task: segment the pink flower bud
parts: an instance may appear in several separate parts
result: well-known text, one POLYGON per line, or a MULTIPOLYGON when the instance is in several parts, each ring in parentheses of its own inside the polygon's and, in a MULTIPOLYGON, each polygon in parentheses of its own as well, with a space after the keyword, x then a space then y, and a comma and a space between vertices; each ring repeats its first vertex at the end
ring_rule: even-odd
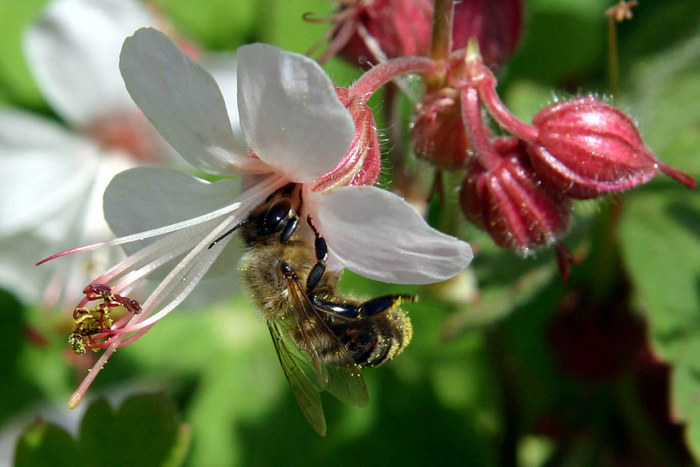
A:
POLYGON ((566 232, 569 226, 571 207, 570 200, 540 181, 530 166, 526 156, 524 144, 514 138, 498 138, 493 143, 493 148, 502 158, 497 162, 493 162, 492 170, 486 170, 474 160, 461 188, 460 201, 463 212, 467 218, 486 230, 497 244, 504 248, 516 249, 523 253, 528 253, 530 249, 551 243, 566 232))
POLYGON ((696 184, 689 176, 659 161, 645 145, 634 123, 620 111, 590 96, 559 103, 545 108, 534 117, 533 124, 538 129, 538 136, 529 146, 529 155, 533 167, 538 174, 571 198, 583 199, 592 198, 611 192, 627 189, 648 181, 662 171, 691 187, 696 184))
POLYGON ((463 167, 469 152, 469 146, 468 139, 462 118, 459 91, 452 88, 444 88, 436 93, 426 94, 422 103, 416 108, 413 125, 411 129, 411 137, 415 154, 442 169, 451 170, 463 167))
POLYGON ((371 109, 360 100, 353 97, 347 89, 335 87, 340 101, 346 106, 352 117, 355 125, 355 135, 346 155, 333 170, 316 181, 312 187, 312 191, 324 191, 338 186, 359 185, 377 185, 381 172, 381 148, 374 118, 371 109))
POLYGON ((507 60, 517 47, 521 36, 523 20, 523 8, 521 0, 463 0, 455 3, 454 12, 453 43, 453 50, 465 48, 470 38, 476 37, 483 60, 486 65, 502 64, 507 60))

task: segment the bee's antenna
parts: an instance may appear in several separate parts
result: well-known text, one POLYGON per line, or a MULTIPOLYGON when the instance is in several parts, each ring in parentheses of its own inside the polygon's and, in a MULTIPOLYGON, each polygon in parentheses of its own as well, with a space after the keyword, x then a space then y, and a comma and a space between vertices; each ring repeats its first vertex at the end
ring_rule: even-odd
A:
POLYGON ((252 219, 248 218, 247 218, 230 229, 216 239, 209 245, 208 249, 210 249, 214 246, 219 242, 234 232, 239 228, 248 223, 252 219))

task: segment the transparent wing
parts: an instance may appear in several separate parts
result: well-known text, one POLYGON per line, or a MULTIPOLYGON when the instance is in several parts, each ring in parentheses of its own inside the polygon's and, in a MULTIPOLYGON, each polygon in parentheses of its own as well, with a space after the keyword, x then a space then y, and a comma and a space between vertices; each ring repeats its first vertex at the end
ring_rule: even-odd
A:
POLYGON ((358 366, 354 361, 343 344, 333 332, 324 319, 324 311, 314 307, 298 280, 289 276, 287 280, 287 287, 294 303, 294 314, 299 333, 298 339, 304 350, 308 352, 312 367, 321 389, 327 391, 335 397, 344 402, 358 406, 366 406, 369 402, 369 397, 364 379, 358 366), (326 360, 332 360, 333 364, 326 365, 326 360))
POLYGON ((286 377, 298 404, 305 418, 315 431, 323 437, 326 433, 326 422, 317 385, 312 382, 307 375, 310 370, 303 369, 309 365, 296 351, 292 353, 285 337, 286 332, 280 332, 278 322, 270 321, 268 327, 280 362, 286 377))

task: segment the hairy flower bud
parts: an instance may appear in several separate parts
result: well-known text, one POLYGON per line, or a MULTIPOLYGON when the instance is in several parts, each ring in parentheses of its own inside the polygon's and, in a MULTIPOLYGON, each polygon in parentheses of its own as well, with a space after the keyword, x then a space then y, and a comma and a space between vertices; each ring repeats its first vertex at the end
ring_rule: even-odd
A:
POLYGON ((607 193, 631 188, 652 179, 661 170, 691 187, 695 184, 689 176, 660 162, 645 145, 634 123, 620 111, 590 96, 559 103, 545 108, 534 117, 533 124, 539 131, 536 140, 529 145, 528 151, 532 165, 536 172, 571 198, 582 199, 593 198, 607 193))
POLYGON ((375 121, 371 109, 363 102, 352 97, 347 89, 337 87, 336 91, 341 102, 349 111, 355 125, 355 134, 351 144, 345 156, 333 170, 316 181, 312 186, 312 191, 324 191, 335 187, 353 185, 377 185, 381 172, 381 148, 375 121))
POLYGON ((463 212, 467 218, 487 231, 498 245, 504 248, 516 249, 523 253, 528 253, 530 249, 551 243, 568 231, 571 208, 570 200, 540 181, 528 162, 523 143, 514 138, 499 138, 493 141, 493 148, 502 158, 489 170, 485 169, 474 160, 461 188, 460 201, 463 212))
POLYGON ((483 60, 486 65, 502 64, 507 60, 517 47, 521 36, 523 20, 523 8, 521 0, 464 0, 455 3, 454 10, 453 43, 453 50, 465 48, 470 38, 476 38, 483 60))
POLYGON ((462 118, 461 112, 459 91, 452 88, 444 88, 436 93, 426 94, 422 103, 416 108, 413 125, 411 129, 411 137, 415 154, 442 169, 450 170, 460 168, 464 166, 469 150, 468 139, 462 118))

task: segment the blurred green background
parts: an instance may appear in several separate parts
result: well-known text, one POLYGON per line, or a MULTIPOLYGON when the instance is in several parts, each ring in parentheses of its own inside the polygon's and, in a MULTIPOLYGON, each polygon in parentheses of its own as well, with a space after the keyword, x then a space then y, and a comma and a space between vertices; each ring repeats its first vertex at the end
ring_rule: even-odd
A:
MULTIPOLYGON (((566 284, 559 277, 551 250, 526 258, 496 248, 485 234, 462 222, 450 229, 472 243, 478 253, 469 272, 451 284, 426 288, 392 286, 345 274, 342 289, 359 297, 398 292, 419 294, 420 302, 406 305, 415 328, 414 340, 402 355, 382 368, 364 370, 372 403, 360 410, 324 396, 329 435, 320 439, 306 423, 286 383, 264 323, 241 294, 206 309, 177 309, 137 343, 117 352, 91 389, 88 412, 80 430, 69 435, 52 424, 76 427, 76 417, 61 409, 85 370, 69 353, 65 335, 32 304, 20 304, 9 291, 0 291, 0 375, 0 451, 15 451, 11 442, 24 430, 17 460, 22 465, 68 465, 81 458, 98 465, 330 465, 616 465, 679 465, 700 457, 700 196, 662 176, 621 196, 576 204, 574 228, 565 240, 581 261, 566 284)), ((619 25, 621 90, 616 103, 635 117, 648 144, 661 159, 700 179, 700 11, 697 0, 641 1, 633 20, 619 25)), ((609 93, 606 76, 607 22, 603 12, 614 3, 600 0, 535 0, 526 2, 525 32, 520 48, 501 73, 499 91, 517 115, 527 119, 557 96, 609 93)), ((156 4, 186 37, 208 50, 230 50, 252 41, 266 42, 303 53, 325 33, 327 25, 302 22, 303 13, 328 14, 334 5, 326 0, 156 0, 156 4)), ((0 0, 0 102, 54 117, 30 76, 21 46, 21 34, 47 2, 40 0, 0 0)), ((326 66, 337 85, 349 85, 359 72, 335 59, 326 66)), ((435 226, 445 223, 445 207, 431 202, 430 219, 435 226)), ((382 102, 373 99, 381 125, 382 102)))

